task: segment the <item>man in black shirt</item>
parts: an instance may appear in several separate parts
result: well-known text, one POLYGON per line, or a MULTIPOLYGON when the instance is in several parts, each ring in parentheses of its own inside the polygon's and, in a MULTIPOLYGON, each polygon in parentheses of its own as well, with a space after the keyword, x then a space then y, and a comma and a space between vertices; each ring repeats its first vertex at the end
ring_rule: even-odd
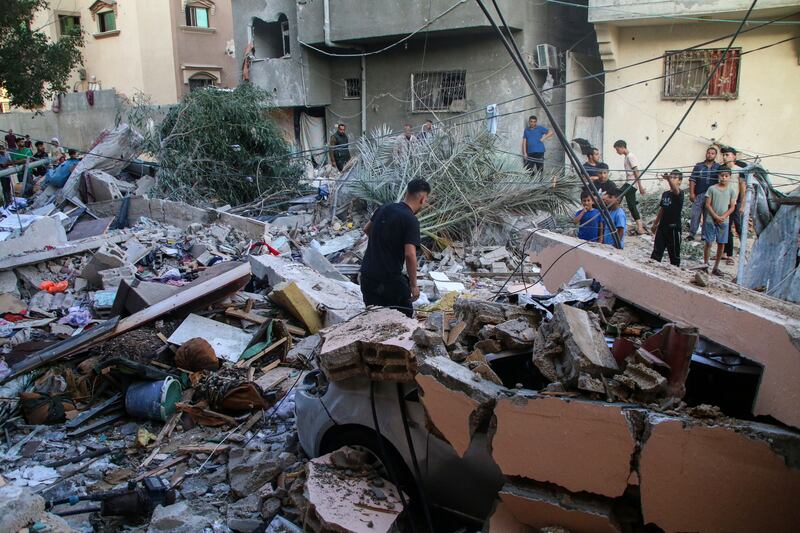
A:
POLYGON ((368 245, 360 271, 360 283, 365 305, 369 306, 374 305, 394 308, 411 317, 413 312, 412 302, 419 298, 419 288, 417 284, 417 248, 420 244, 420 226, 416 215, 427 202, 431 187, 425 180, 416 179, 409 182, 403 202, 384 205, 375 212, 363 231, 369 236, 368 245), (403 263, 406 267, 407 276, 402 273, 403 263))
POLYGON ((665 248, 669 254, 670 264, 680 267, 681 225, 681 214, 683 206, 684 193, 680 188, 683 177, 679 170, 674 170, 662 177, 667 180, 670 190, 663 193, 660 202, 660 209, 652 228, 655 238, 654 247, 651 258, 659 262, 662 260, 665 248))
POLYGON ((331 136, 329 144, 329 152, 330 160, 335 166, 341 172, 344 167, 351 157, 349 149, 349 139, 346 133, 346 126, 341 123, 337 125, 337 131, 331 136))

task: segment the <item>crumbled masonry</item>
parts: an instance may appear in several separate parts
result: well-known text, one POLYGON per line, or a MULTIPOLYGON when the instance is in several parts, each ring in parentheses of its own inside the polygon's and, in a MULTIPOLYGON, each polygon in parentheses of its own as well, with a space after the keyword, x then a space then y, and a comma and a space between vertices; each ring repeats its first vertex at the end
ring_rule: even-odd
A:
MULTIPOLYGON (((505 225, 466 231, 476 242, 425 242, 417 271, 422 294, 413 319, 391 308, 365 307, 356 276, 368 242, 360 231, 370 215, 344 193, 332 204, 314 187, 273 212, 265 199, 257 205, 204 208, 137 195, 141 181, 87 159, 73 196, 57 203, 41 200, 39 208, 0 221, 0 294, 0 531, 193 531, 388 532, 423 523, 421 492, 393 476, 374 436, 374 409, 393 467, 410 480, 416 477, 402 417, 403 406, 434 517, 462 529, 501 533, 545 531, 794 531, 800 529, 800 421, 796 407, 800 398, 800 310, 759 293, 730 294, 718 279, 693 284, 694 272, 642 263, 599 244, 571 249, 578 241, 537 228, 526 250, 515 250, 505 225)), ((324 169, 315 178, 333 188, 324 169)))

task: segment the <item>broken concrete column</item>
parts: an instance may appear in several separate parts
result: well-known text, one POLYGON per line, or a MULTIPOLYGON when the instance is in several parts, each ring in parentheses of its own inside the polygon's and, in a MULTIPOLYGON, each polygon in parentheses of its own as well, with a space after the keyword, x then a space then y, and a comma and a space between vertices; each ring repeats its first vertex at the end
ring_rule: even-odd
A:
POLYGON ((592 245, 575 247, 583 241, 542 230, 531 237, 528 251, 532 260, 540 264, 545 275, 543 281, 552 292, 568 280, 578 267, 583 267, 587 274, 619 297, 665 319, 697 327, 699 334, 765 366, 753 412, 757 415, 769 415, 789 425, 800 427, 800 350, 800 325, 795 306, 740 287, 735 292, 710 290, 692 285, 689 281, 693 275, 672 270, 666 275, 662 266, 634 261, 608 246, 592 245), (549 268, 557 259, 559 268, 549 268))
POLYGON ((529 397, 516 396, 499 400, 494 410, 496 429, 492 439, 492 454, 495 461, 506 476, 519 476, 542 482, 554 483, 573 492, 587 491, 610 497, 616 497, 624 494, 631 467, 631 459, 637 444, 629 428, 622 406, 607 403, 537 396, 529 397))
POLYGON ((500 491, 499 496, 504 507, 518 522, 537 529, 555 526, 576 532, 600 532, 617 533, 621 531, 619 524, 612 514, 611 502, 583 495, 560 493, 555 490, 536 486, 524 486, 508 483, 500 491))
POLYGON ((272 287, 285 282, 295 282, 298 287, 317 308, 324 310, 324 325, 328 326, 346 321, 362 312, 365 308, 359 286, 353 283, 334 280, 326 277, 307 266, 279 257, 267 255, 249 257, 253 274, 257 279, 265 281, 272 287))
POLYGON ((420 389, 420 398, 431 424, 442 437, 453 446, 459 456, 463 457, 469 448, 474 432, 481 426, 486 426, 491 416, 497 397, 502 394, 503 388, 483 379, 476 381, 472 371, 446 357, 438 356, 424 359, 420 367, 420 373, 415 377, 420 389))
POLYGON ((648 417, 649 435, 644 444, 639 463, 639 470, 642 510, 645 523, 656 525, 665 531, 800 531, 800 507, 797 503, 800 492, 800 434, 766 425, 743 423, 735 426, 687 424, 684 420, 652 414, 648 417))
POLYGON ((413 381, 417 366, 415 341, 411 338, 419 323, 394 309, 379 308, 366 311, 358 317, 342 324, 338 324, 322 331, 323 342, 319 356, 320 366, 330 381, 338 381, 352 377, 365 375, 374 380, 383 380, 408 382, 413 381))
POLYGON ((584 373, 594 377, 611 376, 618 371, 618 366, 606 343, 604 335, 596 316, 580 309, 564 304, 556 304, 552 320, 542 324, 538 331, 534 347, 533 360, 538 369, 551 381, 559 381, 570 386, 576 386, 579 374, 584 373))

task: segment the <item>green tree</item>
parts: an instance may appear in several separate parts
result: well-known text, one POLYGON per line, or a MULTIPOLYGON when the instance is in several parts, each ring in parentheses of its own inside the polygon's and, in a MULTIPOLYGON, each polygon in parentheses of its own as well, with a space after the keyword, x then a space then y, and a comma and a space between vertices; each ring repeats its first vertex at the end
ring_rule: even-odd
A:
MULTIPOLYGON (((50 41, 43 32, 43 28, 34 26, 33 21, 35 12, 48 7, 48 0, 3 0, 0 9, 0 87, 6 90, 13 106, 29 109, 36 109, 41 107, 56 94, 67 91, 67 82, 72 70, 82 62, 81 48, 83 44, 83 36, 79 27, 55 41, 50 41)), ((58 24, 58 19, 46 20, 45 24, 58 24)))

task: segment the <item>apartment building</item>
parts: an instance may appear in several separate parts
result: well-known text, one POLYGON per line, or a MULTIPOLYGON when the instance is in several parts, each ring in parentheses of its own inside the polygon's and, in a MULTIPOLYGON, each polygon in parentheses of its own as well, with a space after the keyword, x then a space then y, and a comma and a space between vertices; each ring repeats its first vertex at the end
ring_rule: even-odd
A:
MULTIPOLYGON (((472 0, 284 0, 233 0, 234 37, 238 56, 246 60, 250 81, 270 91, 281 110, 277 115, 290 139, 304 149, 324 144, 338 122, 345 123, 352 139, 385 125, 398 133, 406 122, 418 129, 426 119, 456 123, 489 123, 489 114, 498 116, 492 123, 510 151, 520 153, 522 132, 528 116, 535 113, 546 126, 547 120, 479 7, 472 0)), ((592 27, 586 20, 586 11, 536 0, 501 0, 497 1, 536 79, 553 105, 557 119, 569 136, 588 136, 602 142, 602 96, 590 96, 602 92, 602 83, 596 77, 565 85, 566 81, 602 70, 592 27)), ((546 160, 555 165, 564 164, 564 154, 554 139, 548 146, 546 160)))
MULTIPOLYGON (((622 161, 611 149, 615 139, 624 138, 642 161, 648 162, 662 145, 710 74, 750 6, 752 0, 721 0, 702 2, 683 0, 640 2, 628 0, 589 0, 589 21, 594 24, 605 71, 604 156, 611 162, 622 161)), ((800 119, 800 102, 795 88, 800 86, 800 17, 791 15, 800 11, 800 1, 760 0, 724 62, 713 77, 678 133, 655 162, 654 167, 670 168, 688 165, 703 158, 707 146, 712 140, 733 146, 744 153, 740 157, 764 155, 763 165, 775 173, 797 174, 798 153, 772 156, 798 150, 797 136, 789 134, 800 119)))
POLYGON ((173 104, 183 95, 194 88, 207 86, 234 87, 238 79, 232 35, 231 0, 58 0, 49 2, 48 8, 37 15, 33 24, 54 39, 78 26, 84 33, 83 65, 75 71, 70 82, 73 91, 85 91, 89 89, 113 89, 129 98, 138 92, 146 93, 155 104, 173 104))

